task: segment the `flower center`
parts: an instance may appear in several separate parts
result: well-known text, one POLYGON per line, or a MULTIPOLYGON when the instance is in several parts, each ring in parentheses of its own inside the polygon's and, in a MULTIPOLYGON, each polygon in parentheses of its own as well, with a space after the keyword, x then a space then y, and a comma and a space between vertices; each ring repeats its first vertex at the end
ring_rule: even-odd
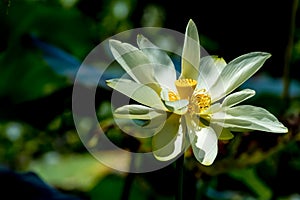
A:
POLYGON ((190 100, 190 104, 189 109, 191 113, 201 113, 209 108, 211 104, 211 98, 210 96, 205 89, 199 89, 201 90, 196 90, 192 96, 190 100))
POLYGON ((189 107, 188 105, 189 112, 191 115, 196 114, 200 114, 202 113, 210 107, 211 103, 211 98, 206 89, 197 89, 195 90, 197 83, 197 81, 192 79, 180 79, 175 81, 175 85, 177 89, 178 93, 178 94, 172 91, 168 91, 168 95, 169 101, 176 101, 182 99, 187 99, 189 102, 189 107))
POLYGON ((193 93, 197 84, 197 81, 192 79, 179 79, 175 81, 175 85, 179 94, 180 98, 181 99, 185 99, 189 100, 193 93))

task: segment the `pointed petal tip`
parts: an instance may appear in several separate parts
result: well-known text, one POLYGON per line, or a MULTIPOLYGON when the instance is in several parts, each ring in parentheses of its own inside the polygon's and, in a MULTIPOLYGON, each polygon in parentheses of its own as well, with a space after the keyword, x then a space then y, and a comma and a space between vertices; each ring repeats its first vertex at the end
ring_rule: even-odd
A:
POLYGON ((138 35, 137 33, 137 43, 141 50, 142 43, 149 42, 150 42, 143 34, 139 33, 138 35))
POLYGON ((142 34, 138 33, 137 36, 137 42, 141 41, 140 40, 144 39, 144 36, 142 34))
POLYGON ((259 54, 264 57, 269 58, 273 55, 272 54, 268 52, 263 52, 259 51, 257 52, 253 52, 251 53, 255 53, 259 54))
POLYGON ((198 36, 197 27, 195 23, 192 19, 190 19, 187 25, 186 30, 193 29, 197 32, 197 38, 198 36))
POLYGON ((193 23, 191 24, 195 24, 196 23, 192 20, 194 19, 189 19, 188 24, 193 23))
POLYGON ((121 42, 115 39, 109 39, 109 44, 121 43, 121 42))
POLYGON ((283 126, 282 134, 283 133, 288 133, 288 131, 289 131, 287 127, 283 126))
POLYGON ((109 47, 112 49, 116 48, 118 44, 119 45, 123 43, 122 42, 118 40, 113 39, 109 39, 109 47))
POLYGON ((201 164, 205 166, 211 166, 212 165, 214 161, 209 161, 211 162, 206 161, 201 163, 201 164))
POLYGON ((267 58, 269 58, 273 55, 270 53, 266 52, 262 52, 262 54, 267 58))
POLYGON ((139 33, 137 35, 138 40, 139 39, 140 39, 144 38, 143 34, 139 33))

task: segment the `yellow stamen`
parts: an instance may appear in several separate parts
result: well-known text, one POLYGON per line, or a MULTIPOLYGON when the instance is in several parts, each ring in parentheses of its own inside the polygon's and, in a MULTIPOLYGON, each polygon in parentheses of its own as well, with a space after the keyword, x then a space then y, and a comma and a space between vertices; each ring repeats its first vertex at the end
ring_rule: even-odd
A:
POLYGON ((169 101, 175 101, 179 100, 179 99, 178 95, 174 92, 172 91, 168 91, 168 95, 169 101))
POLYGON ((179 95, 181 99, 190 99, 190 98, 192 95, 197 84, 197 81, 192 79, 179 79, 175 81, 175 85, 178 91, 179 95))
POLYGON ((202 90, 197 90, 192 96, 191 98, 190 111, 194 113, 201 113, 209 108, 211 104, 211 98, 209 94, 207 93, 205 89, 200 89, 202 90))

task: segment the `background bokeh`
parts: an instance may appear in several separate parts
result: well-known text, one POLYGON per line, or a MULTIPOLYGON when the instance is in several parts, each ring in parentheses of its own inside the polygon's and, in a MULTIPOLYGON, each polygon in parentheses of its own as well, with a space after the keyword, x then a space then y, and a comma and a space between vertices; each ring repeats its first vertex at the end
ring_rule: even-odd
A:
MULTIPOLYGON (((201 166, 188 151, 186 154, 184 176, 184 194, 188 200, 201 199, 278 199, 282 200, 300 199, 300 187, 297 183, 300 177, 300 75, 299 71, 300 57, 300 24, 297 0, 279 1, 264 0, 242 1, 184 1, 92 0, 0 0, 0 161, 0 165, 18 173, 34 172, 47 184, 63 193, 74 195, 82 199, 119 199, 128 191, 130 200, 148 200, 152 199, 169 200, 174 199, 176 184, 174 165, 152 172, 141 174, 128 174, 115 171, 101 164, 87 152, 76 131, 72 115, 72 95, 73 81, 82 61, 94 47, 109 37, 126 30, 143 27, 163 27, 184 33, 188 19, 193 19, 198 28, 201 44, 209 54, 222 56, 227 62, 245 53, 256 51, 265 51, 272 54, 258 73, 240 87, 256 89, 257 95, 248 102, 266 108, 290 129, 287 134, 278 134, 258 132, 248 133, 239 133, 230 141, 220 143, 220 152, 214 164, 208 167, 201 166)), ((105 127, 106 134, 119 145, 130 150, 137 150, 141 144, 139 140, 126 136, 114 125, 110 108, 110 90, 100 85, 96 97, 96 108, 100 123, 105 127)), ((5 188, 6 179, 0 177, 0 191, 5 188)), ((21 189, 14 185, 15 192, 21 189)))

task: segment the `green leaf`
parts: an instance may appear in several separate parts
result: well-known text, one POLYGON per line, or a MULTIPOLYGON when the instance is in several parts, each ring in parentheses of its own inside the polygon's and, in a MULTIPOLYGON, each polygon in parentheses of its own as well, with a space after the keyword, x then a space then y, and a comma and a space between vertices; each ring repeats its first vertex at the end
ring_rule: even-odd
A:
MULTIPOLYGON (((89 195, 90 199, 93 200, 106 199, 113 200, 117 200, 124 199, 122 196, 122 192, 124 187, 127 187, 123 184, 127 183, 125 177, 120 174, 114 173, 108 173, 100 179, 98 178, 99 180, 90 191, 88 191, 87 195, 89 195)), ((133 200, 146 200, 150 198, 150 193, 148 193, 146 188, 142 185, 138 179, 133 179, 129 189, 130 190, 130 194, 128 198, 128 199, 133 200)))
POLYGON ((266 185, 264 181, 260 179, 260 177, 256 174, 255 170, 256 169, 252 167, 250 168, 245 168, 237 170, 231 170, 229 173, 230 176, 240 181, 247 186, 256 194, 258 199, 272 199, 272 190, 266 185))
POLYGON ((222 71, 214 85, 209 89, 211 94, 212 102, 214 102, 222 98, 234 90, 247 80, 260 69, 266 60, 271 56, 269 53, 261 52, 252 52, 238 57, 227 64, 222 71))
POLYGON ((103 177, 107 172, 108 170, 106 166, 101 164, 101 163, 88 153, 80 154, 76 154, 62 155, 55 152, 49 152, 39 159, 35 159, 31 161, 29 169, 35 172, 44 180, 48 183, 55 185, 63 189, 67 190, 78 189, 76 190, 88 191, 92 188, 99 179, 99 177, 103 177), (49 163, 49 158, 52 158, 50 164, 49 163), (90 176, 91 173, 94 176, 90 176))
POLYGON ((236 92, 225 97, 225 98, 222 103, 222 107, 231 107, 244 101, 254 96, 255 95, 255 91, 250 89, 244 89, 244 90, 236 92))
POLYGON ((147 57, 142 51, 128 43, 122 43, 119 41, 111 39, 110 41, 109 39, 109 43, 111 50, 111 51, 114 57, 128 74, 137 82, 147 84, 151 83, 155 83, 153 66, 147 57))
POLYGON ((153 65, 154 72, 154 76, 156 80, 161 86, 161 87, 165 87, 169 88, 173 90, 176 90, 175 84, 176 78, 176 72, 175 67, 171 59, 167 53, 152 43, 146 38, 142 35, 140 33, 137 37, 137 43, 139 47, 144 53, 148 58, 153 65))
POLYGON ((161 161, 168 161, 174 158, 179 155, 183 151, 184 147, 183 143, 184 141, 184 134, 182 130, 182 128, 180 124, 180 115, 172 114, 167 118, 167 119, 163 127, 162 128, 158 133, 153 136, 152 141, 153 155, 154 153, 155 158, 161 161))
POLYGON ((262 108, 249 105, 243 105, 234 107, 225 110, 225 112, 221 112, 215 113, 212 117, 212 122, 217 122, 221 126, 227 128, 232 131, 241 131, 256 130, 269 132, 280 133, 286 133, 288 130, 276 117, 266 110, 262 108))
POLYGON ((15 48, 13 52, 6 52, 1 55, 0 60, 0 66, 7 66, 0 68, 0 96, 5 96, 10 99, 10 103, 18 103, 28 101, 47 96, 69 85, 69 83, 67 79, 58 75, 52 70, 47 65, 42 58, 39 52, 26 49, 15 48), (17 60, 12 53, 19 54, 17 60))
MULTIPOLYGON (((23 39, 24 35, 28 35, 32 34, 56 46, 58 46, 68 51, 69 53, 78 58, 84 58, 94 46, 94 45, 91 41, 99 37, 99 32, 95 29, 91 28, 95 22, 85 14, 79 11, 79 9, 67 9, 61 6, 55 6, 49 2, 39 3, 34 3, 30 1, 20 1, 7 9, 8 14, 5 14, 5 8, 2 9, 1 21, 6 23, 1 23, 3 32, 7 30, 8 38, 3 38, 3 41, 7 41, 9 45, 10 51, 15 52, 15 47, 19 47, 23 48, 27 45, 20 45, 20 43, 23 39), (48 34, 55 30, 56 34, 48 34), (7 29, 3 26, 7 23, 7 29), (20 16, 22 16, 22 20, 20 20, 20 16)), ((29 49, 23 49, 25 54, 33 49, 31 46, 29 49)), ((22 55, 18 53, 14 53, 14 55, 22 55)))
POLYGON ((189 20, 188 24, 186 28, 185 37, 182 55, 182 71, 180 77, 181 78, 190 78, 196 80, 198 79, 199 72, 200 58, 200 46, 199 37, 196 25, 195 24, 192 20, 189 20))
POLYGON ((112 80, 107 80, 107 85, 112 88, 120 92, 134 100, 144 105, 154 108, 163 110, 167 110, 157 93, 151 88, 145 85, 126 79, 110 79, 112 80))

